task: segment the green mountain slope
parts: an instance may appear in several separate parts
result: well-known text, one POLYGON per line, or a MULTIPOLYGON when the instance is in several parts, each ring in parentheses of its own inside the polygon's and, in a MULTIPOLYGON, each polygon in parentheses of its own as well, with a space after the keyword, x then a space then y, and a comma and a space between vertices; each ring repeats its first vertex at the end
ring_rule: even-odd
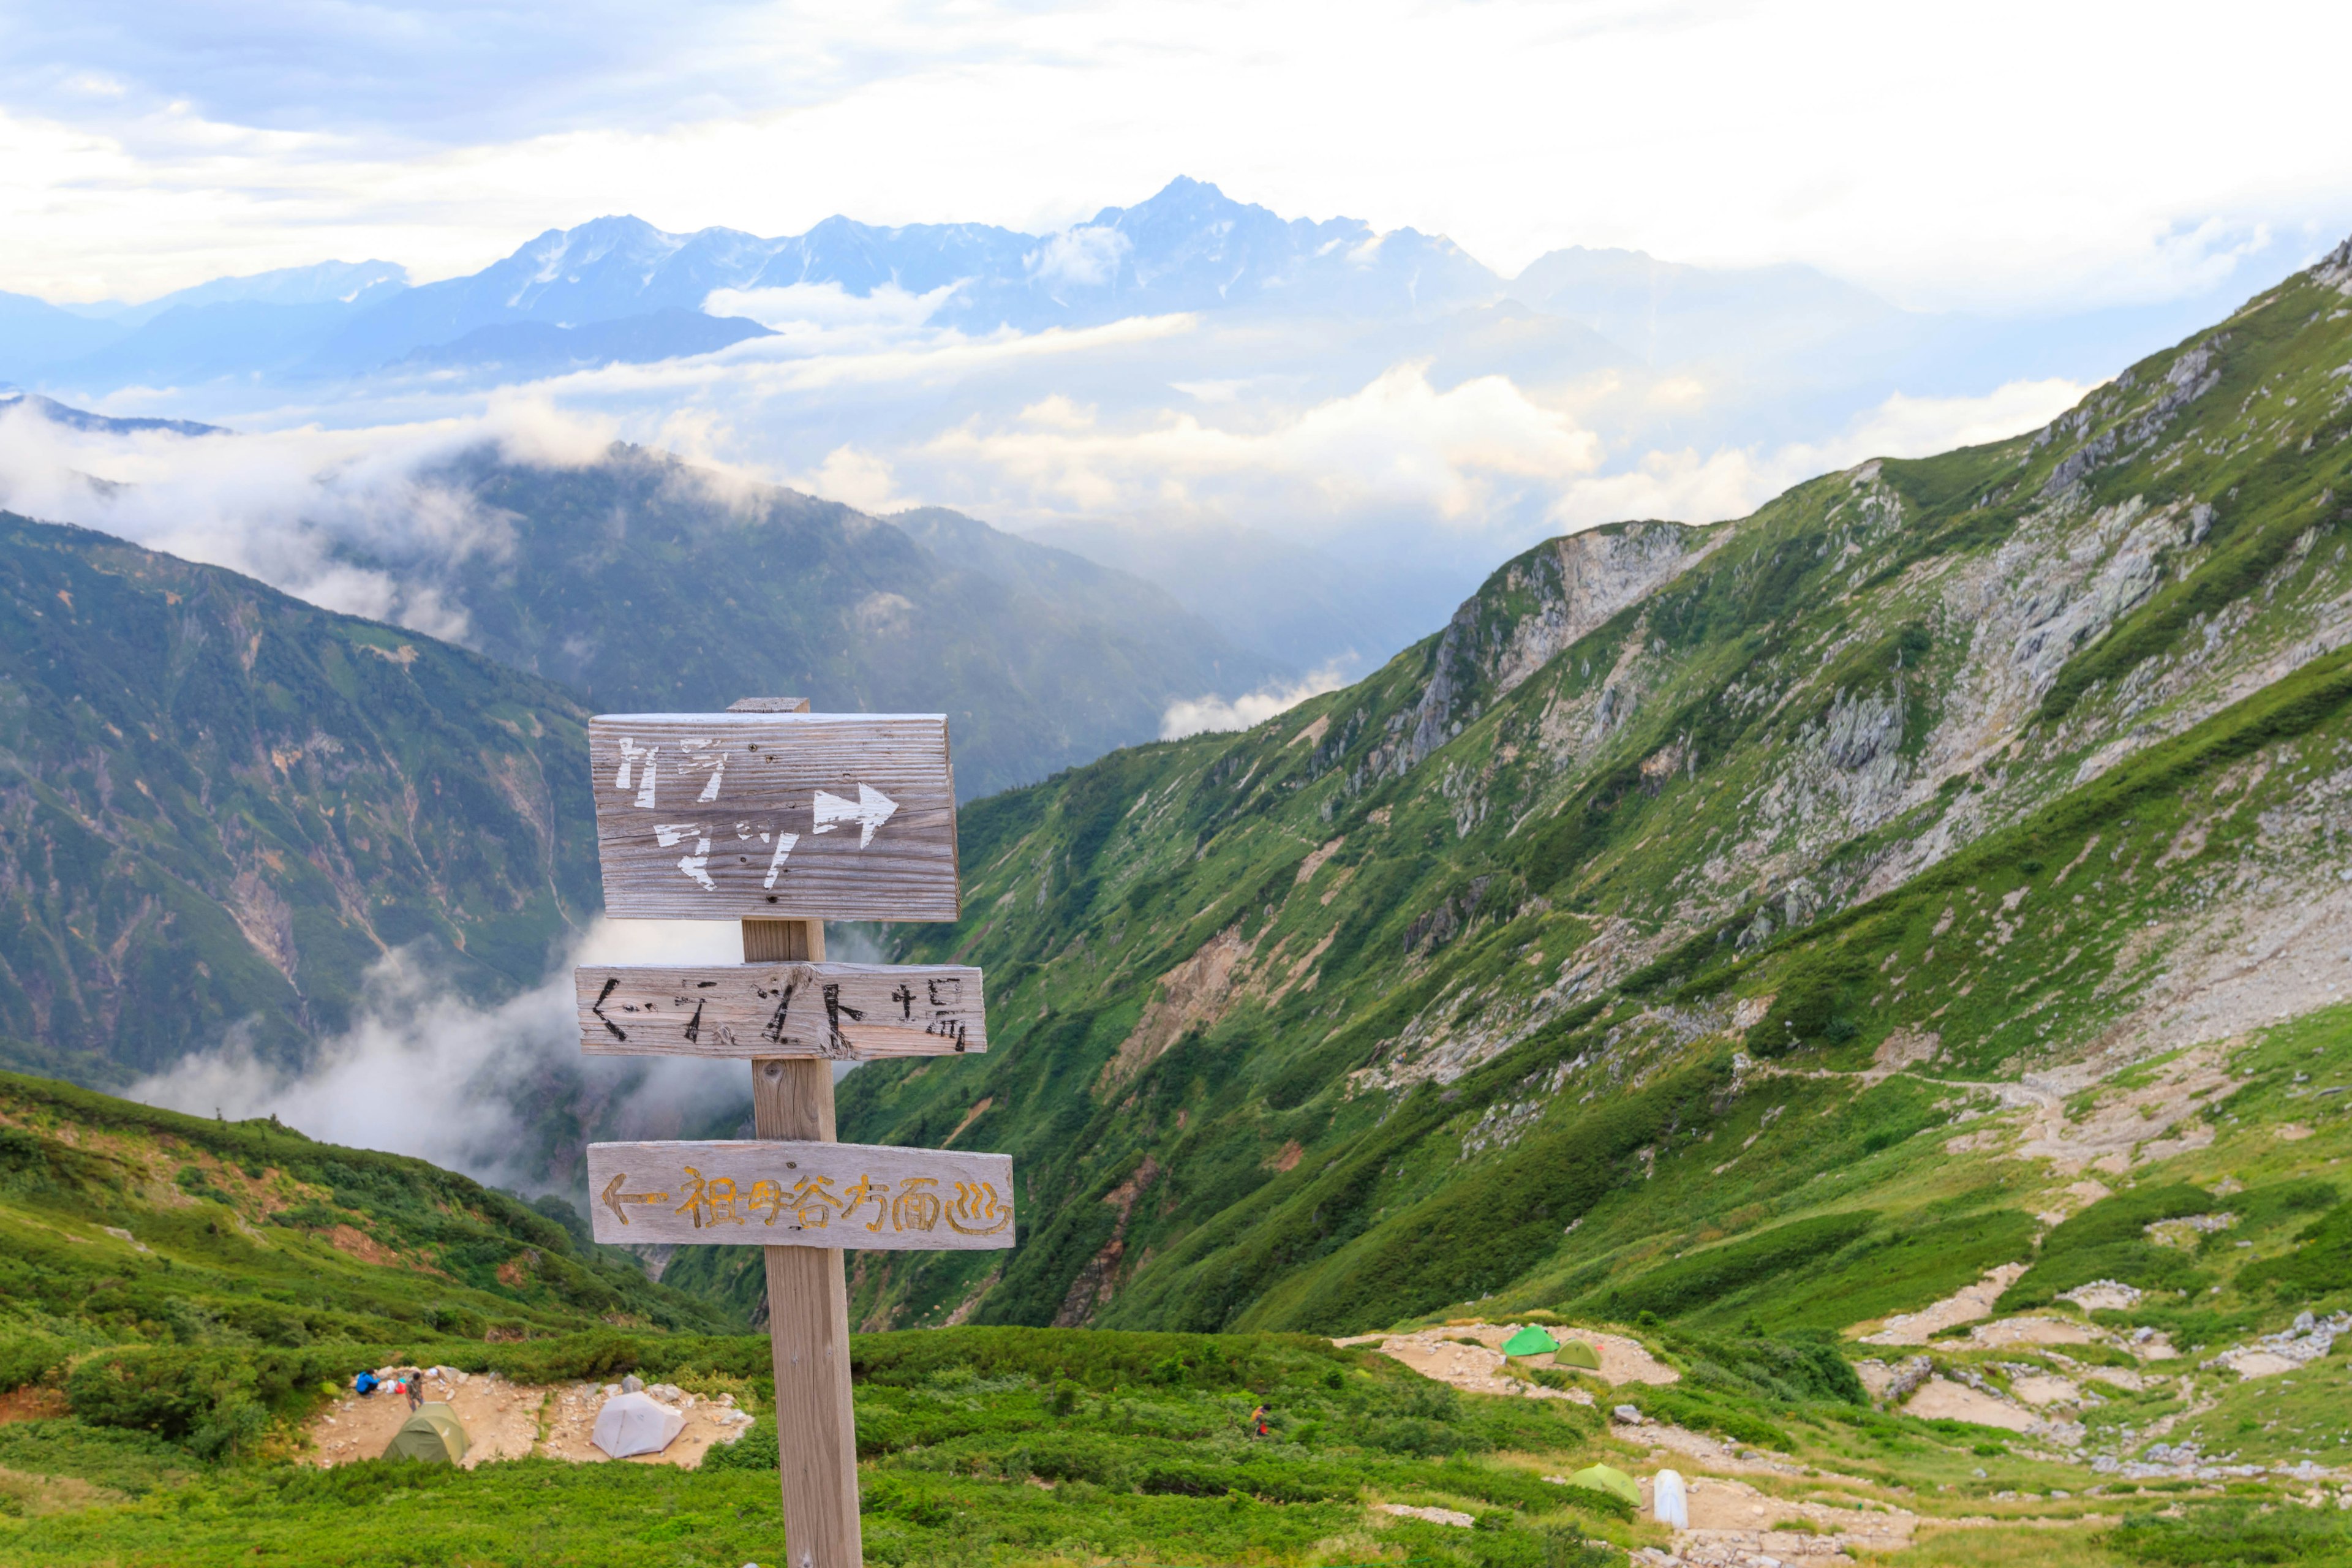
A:
MULTIPOLYGON (((892 523, 784 489, 742 484, 657 453, 616 445, 600 463, 538 468, 473 453, 426 478, 495 521, 495 542, 436 583, 443 600, 465 609, 470 644, 511 665, 562 681, 602 711, 716 710, 746 694, 805 694, 821 710, 949 712, 961 793, 985 795, 1155 734, 1171 700, 1252 689, 1276 671, 1270 660, 1235 647, 1147 584, 944 512, 917 513, 914 529, 940 544, 939 554, 892 523)), ((413 573, 414 563, 362 559, 368 564, 413 573)))
POLYGON ((348 1021, 368 965, 403 945, 470 994, 494 997, 537 982, 598 902, 582 706, 562 689, 425 637, 320 610, 234 574, 142 550, 102 535, 0 514, 0 1007, 14 1064, 110 1084, 239 1034, 262 1058, 285 1062, 348 1021))
MULTIPOLYGON (((898 955, 988 965, 995 1047, 984 1061, 866 1068, 844 1084, 844 1137, 1011 1150, 1023 1174, 1024 1244, 1009 1258, 899 1258, 858 1277, 863 1319, 1361 1329, 1496 1293, 1517 1304, 1596 1303, 1705 1242, 1750 1247, 1644 1288, 1662 1310, 1705 1312, 1801 1260, 1840 1259, 1857 1295, 1842 1324, 1920 1305, 2025 1251, 2086 1168, 2112 1181, 2164 1161, 2254 1157, 2188 1092, 2146 1100, 2135 1072, 2244 1095, 2273 1070, 2245 1031, 2340 996, 2352 927, 2342 859, 2352 587, 2344 528, 2352 511, 2352 247, 2185 343, 2137 365, 2041 433, 1919 462, 1876 461, 1798 487, 1748 519, 1707 530, 1629 524, 1550 543, 1508 564, 1436 636, 1372 676, 1248 732, 1135 749, 967 809, 967 918, 899 938, 898 955), (1918 1136, 1983 1115, 1980 1142, 1918 1136)), ((2259 1149, 2282 1180, 2335 1155, 2263 1128, 2259 1149)))
POLYGON ((579 1216, 551 1199, 539 1210, 421 1161, 320 1143, 269 1121, 217 1122, 145 1107, 48 1080, 0 1073, 0 1268, 7 1281, 0 1319, 0 1372, 12 1388, 72 1366, 79 1377, 74 1404, 85 1417, 102 1417, 104 1369, 123 1354, 152 1352, 231 1363, 247 1354, 332 1344, 375 1344, 407 1337, 514 1340, 614 1326, 711 1331, 735 1326, 722 1312, 648 1281, 638 1268, 598 1256, 579 1216))
MULTIPOLYGON (((572 690, 421 635, 320 610, 247 579, 88 531, 0 514, 0 1062, 113 1086, 236 1036, 264 1059, 289 1066, 351 1022, 369 966, 398 948, 459 994, 495 1002, 540 981, 598 905, 581 700, 572 690)), ((625 451, 589 468, 550 470, 479 463, 454 473, 513 533, 503 565, 467 578, 472 635, 497 658, 549 667, 613 707, 714 707, 759 691, 803 691, 851 709, 930 709, 950 700, 966 788, 1020 776, 1153 730, 1166 700, 1262 676, 1260 661, 1223 668, 1215 639, 1147 586, 956 519, 962 544, 1038 579, 1020 589, 942 563, 892 526, 781 490, 728 500, 676 461, 625 451)))

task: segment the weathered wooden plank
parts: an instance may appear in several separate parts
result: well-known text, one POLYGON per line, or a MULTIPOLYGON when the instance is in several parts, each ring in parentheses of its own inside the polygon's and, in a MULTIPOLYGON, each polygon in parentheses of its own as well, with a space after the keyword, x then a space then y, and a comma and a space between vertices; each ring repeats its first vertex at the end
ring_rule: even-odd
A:
POLYGON ((782 712, 603 715, 590 721, 590 753, 606 911, 616 918, 805 918, 894 921, 952 921, 960 912, 953 785, 946 719, 941 715, 843 715, 782 712))
MULTIPOLYGON (((780 1447, 780 1480, 789 1561, 802 1568, 856 1568, 863 1563, 844 1259, 839 1248, 805 1246, 766 1246, 763 1257, 771 1337, 776 1429, 793 1436, 780 1447)), ((831 1063, 813 1058, 760 1059, 753 1063, 754 1136, 762 1141, 837 1141, 831 1063)), ((746 963, 824 962, 824 930, 820 921, 745 920, 741 925, 746 963)))
POLYGON ((602 1243, 789 1246, 866 1249, 1008 1249, 1014 1241, 1011 1156, 807 1141, 754 1140, 593 1143, 587 1149, 594 1236, 602 1243))
POLYGON ((655 1055, 741 1058, 801 1056, 855 1060, 981 1052, 986 1049, 982 970, 964 966, 774 963, 697 966, 587 965, 574 969, 583 1051, 594 1055, 655 1055))

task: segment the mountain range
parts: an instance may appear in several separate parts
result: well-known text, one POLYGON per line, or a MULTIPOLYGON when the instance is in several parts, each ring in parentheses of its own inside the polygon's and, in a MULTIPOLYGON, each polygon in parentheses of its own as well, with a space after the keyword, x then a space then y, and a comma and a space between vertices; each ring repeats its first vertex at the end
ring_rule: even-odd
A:
POLYGON ((2226 307, 2253 260, 2206 289, 2157 303, 1997 315, 1912 308, 1805 266, 1694 266, 1616 248, 1554 249, 1510 275, 1416 229, 1284 216, 1182 177, 1146 199, 1044 234, 976 224, 866 225, 840 216, 780 238, 720 227, 675 234, 623 215, 545 232, 474 273, 416 284, 391 262, 338 262, 210 282, 139 304, 61 305, 0 296, 0 382, 112 416, 172 416, 263 433, 364 431, 400 449, 431 430, 539 406, 649 447, 683 442, 734 466, 881 512, 940 505, 1150 579, 1234 646, 1287 670, 1362 674, 1452 610, 1491 563, 1556 531, 1631 511, 1718 518, 1748 509, 1796 476, 1867 450, 1932 451, 1950 432, 2017 429, 2226 307))
POLYGON ((490 521, 489 541, 479 552, 429 566, 348 551, 352 564, 391 567, 463 613, 471 645, 509 665, 554 679, 604 711, 699 710, 722 708, 739 696, 792 691, 832 710, 948 712, 963 797, 990 794, 1157 733, 1170 703, 1212 692, 1246 692, 1281 671, 1280 665, 1234 646, 1150 583, 937 509, 884 520, 783 488, 747 484, 644 448, 616 446, 593 464, 541 467, 478 452, 421 473, 418 482, 490 521))
POLYGON ((1724 357, 1749 363, 1811 359, 1821 374, 1911 370, 1915 393, 1944 391, 1954 381, 2077 373, 2182 317, 2184 303, 2020 323, 1909 311, 1805 266, 1707 268, 1661 262, 1636 251, 1571 247, 1549 253, 1507 279, 1444 238, 1347 219, 1289 219, 1181 176, 1147 200, 1045 235, 978 224, 873 226, 836 215, 800 235, 770 239, 721 226, 677 235, 619 215, 540 235, 478 273, 415 286, 395 264, 331 262, 197 285, 143 303, 58 306, 22 295, 0 295, 0 377, 94 395, 127 386, 182 385, 242 376, 306 381, 466 368, 496 380, 530 379, 590 364, 703 355, 766 329, 739 317, 749 297, 795 315, 794 291, 866 300, 887 294, 925 301, 924 320, 972 335, 1092 326, 1129 317, 1201 312, 1410 324, 1505 306, 1585 327, 1594 343, 1537 352, 1548 375, 1584 362, 1624 359, 1651 367, 1724 357))

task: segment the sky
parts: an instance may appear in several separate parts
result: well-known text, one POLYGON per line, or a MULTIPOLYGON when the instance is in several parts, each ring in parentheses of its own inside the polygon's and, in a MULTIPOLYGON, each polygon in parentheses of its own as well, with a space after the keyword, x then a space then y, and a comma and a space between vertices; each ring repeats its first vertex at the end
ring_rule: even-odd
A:
POLYGON ((631 5, 610 1, 256 5, 215 0, 7 0, 0 11, 0 289, 63 300, 142 299, 208 278, 337 258, 404 262, 420 280, 474 270, 535 231, 625 210, 676 232, 718 224, 779 235, 839 212, 873 222, 978 220, 1043 231, 1191 174, 1280 212, 1443 232, 1506 274, 1557 246, 1625 246, 1693 263, 1806 260, 1915 307, 2026 312, 2172 299, 2210 288, 2249 256, 2284 272, 2352 230, 2352 151, 2340 133, 2341 62, 2352 53, 2352 6, 2297 0, 2200 5, 2009 0, 1900 6, 1822 0, 1360 1, 1356 5, 1206 2, 631 5))

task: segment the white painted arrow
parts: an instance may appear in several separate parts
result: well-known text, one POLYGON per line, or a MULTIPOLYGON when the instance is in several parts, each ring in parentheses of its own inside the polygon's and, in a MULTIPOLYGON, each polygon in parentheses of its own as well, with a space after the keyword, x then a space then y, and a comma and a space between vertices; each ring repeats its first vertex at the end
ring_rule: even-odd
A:
POLYGON ((814 834, 824 834, 846 822, 856 822, 861 827, 860 849, 869 846, 874 834, 896 811, 898 803, 861 781, 858 799, 855 802, 822 790, 815 792, 813 806, 814 834))

